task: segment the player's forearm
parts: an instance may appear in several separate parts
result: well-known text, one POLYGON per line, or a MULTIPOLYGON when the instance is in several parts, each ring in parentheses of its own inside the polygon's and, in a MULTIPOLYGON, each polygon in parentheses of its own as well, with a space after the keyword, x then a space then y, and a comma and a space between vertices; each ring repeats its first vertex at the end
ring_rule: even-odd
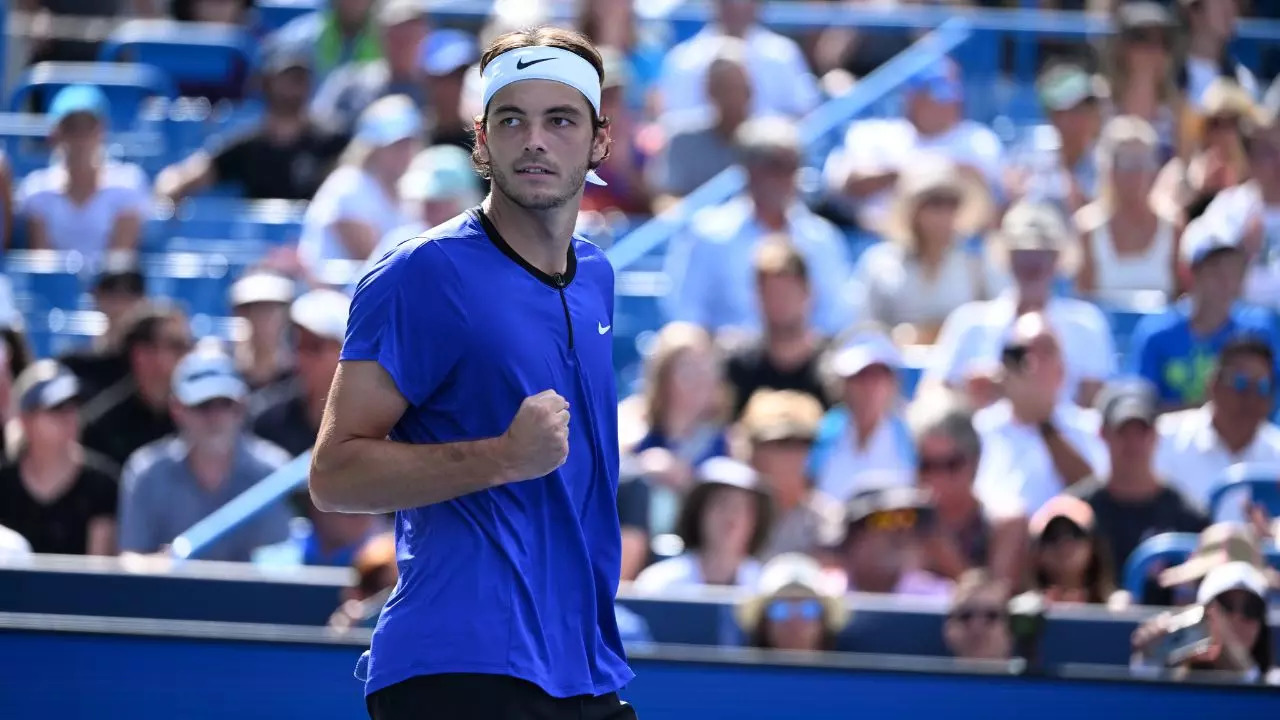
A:
POLYGON ((320 442, 313 453, 310 481, 311 496, 319 510, 356 513, 384 513, 434 504, 499 485, 510 480, 508 466, 502 459, 502 440, 498 438, 441 444, 412 444, 379 439, 353 438, 335 442, 320 442))

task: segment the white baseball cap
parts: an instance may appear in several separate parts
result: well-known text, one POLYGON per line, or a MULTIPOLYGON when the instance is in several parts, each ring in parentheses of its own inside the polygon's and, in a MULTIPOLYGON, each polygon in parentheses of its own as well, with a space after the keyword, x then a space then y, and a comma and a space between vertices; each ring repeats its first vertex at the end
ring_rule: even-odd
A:
POLYGON ((901 354, 889 338, 878 333, 855 336, 832 357, 831 368, 840 378, 850 378, 875 365, 882 365, 896 371, 902 367, 903 361, 901 354))
POLYGON ((172 383, 173 394, 180 403, 187 407, 194 407, 215 399, 229 399, 239 402, 247 398, 248 388, 236 369, 233 359, 221 350, 208 348, 200 348, 186 355, 179 363, 174 372, 172 383))
POLYGON ((295 300, 290 307, 290 321, 300 327, 320 337, 341 342, 345 339, 346 330, 350 309, 350 298, 342 292, 325 287, 307 292, 295 300))
POLYGON ((1221 565, 1211 570, 1203 579, 1197 591, 1197 603, 1203 605, 1232 590, 1245 590, 1265 600, 1269 587, 1268 580, 1261 570, 1250 563, 1242 561, 1233 561, 1221 565))

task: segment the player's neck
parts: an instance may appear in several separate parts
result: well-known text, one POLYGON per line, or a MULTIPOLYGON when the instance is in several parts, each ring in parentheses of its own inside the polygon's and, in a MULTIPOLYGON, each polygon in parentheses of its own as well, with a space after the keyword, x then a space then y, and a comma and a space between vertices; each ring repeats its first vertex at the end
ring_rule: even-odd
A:
POLYGON ((579 203, 575 201, 547 210, 532 210, 518 205, 495 188, 482 203, 482 209, 507 244, 529 263, 548 275, 566 272, 567 256, 577 218, 579 203))

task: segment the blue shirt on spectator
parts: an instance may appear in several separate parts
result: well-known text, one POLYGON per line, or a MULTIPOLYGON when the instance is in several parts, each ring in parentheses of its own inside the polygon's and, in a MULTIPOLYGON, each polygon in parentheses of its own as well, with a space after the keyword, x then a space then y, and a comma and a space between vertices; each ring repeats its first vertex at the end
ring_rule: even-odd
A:
POLYGON ((1162 402, 1184 406, 1200 405, 1205 401, 1206 385, 1221 348, 1234 336, 1244 333, 1265 336, 1274 344, 1270 314, 1265 309, 1240 305, 1233 309, 1226 323, 1211 334, 1201 337, 1194 336, 1190 323, 1191 313, 1190 301, 1184 300, 1173 305, 1164 312, 1145 317, 1139 321, 1132 338, 1131 351, 1128 358, 1130 372, 1141 376, 1155 385, 1162 402))
POLYGON ((496 437, 505 432, 525 397, 553 388, 573 407, 567 463, 548 475, 396 513, 395 529, 400 577, 373 635, 366 688, 368 694, 414 676, 444 673, 489 673, 521 678, 558 697, 614 692, 631 679, 613 609, 620 573, 621 544, 616 499, 619 465, 616 386, 612 361, 614 272, 603 251, 582 239, 573 239, 565 274, 550 277, 523 260, 476 209, 396 247, 359 283, 353 299, 342 361, 376 361, 387 371, 409 406, 389 435, 396 442, 445 443, 496 437))

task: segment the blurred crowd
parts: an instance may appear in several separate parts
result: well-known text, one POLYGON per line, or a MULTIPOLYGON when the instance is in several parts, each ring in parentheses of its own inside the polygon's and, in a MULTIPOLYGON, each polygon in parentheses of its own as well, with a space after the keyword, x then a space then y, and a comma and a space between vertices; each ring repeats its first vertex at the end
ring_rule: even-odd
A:
MULTIPOLYGON (((763 27, 754 0, 716 0, 714 23, 674 46, 626 0, 577 2, 574 25, 600 45, 613 153, 584 199, 582 221, 660 213, 730 166, 746 171, 743 193, 699 212, 665 253, 664 325, 647 340, 642 381, 620 404, 622 577, 642 594, 710 584, 750 590, 738 616, 749 644, 792 649, 829 649, 846 621, 846 592, 928 597, 951 608, 944 639, 957 657, 999 659, 1012 655, 1008 600, 1030 590, 1051 603, 1201 605, 1217 648, 1182 661, 1266 680, 1273 666, 1265 611, 1275 586, 1261 550, 1279 530, 1264 507, 1243 496, 1212 497, 1232 465, 1278 463, 1275 314, 1280 307, 1280 87, 1228 51, 1242 13, 1280 15, 1273 3, 1201 0, 1053 3, 1110 14, 1118 29, 1101 44, 1054 47, 1033 84, 1042 122, 1010 138, 967 115, 964 68, 943 59, 905 83, 900 115, 854 120, 831 152, 815 158, 798 122, 828 97, 841 95, 914 38, 836 28, 792 38, 763 27), (1200 547, 1185 564, 1153 566, 1140 598, 1120 589, 1120 570, 1142 541, 1165 532, 1200 533, 1200 547), (1118 327, 1114 307, 1148 309, 1135 327, 1118 327)), ((0 545, 16 553, 162 554, 179 534, 312 446, 345 331, 349 298, 327 264, 373 262, 390 247, 477 204, 486 190, 470 163, 480 47, 498 33, 545 19, 556 3, 500 3, 480 35, 432 24, 416 0, 334 0, 260 40, 262 59, 252 76, 183 91, 233 103, 249 96, 263 108, 256 125, 167 167, 155 177, 104 152, 113 110, 101 87, 71 85, 48 100, 53 162, 23 178, 0 177, 7 246, 77 251, 100 269, 92 295, 106 327, 94 345, 60 358, 32 358, 11 300, 1 297, 0 415, 6 459, 0 481, 0 545), (242 328, 234 343, 197 338, 182 307, 152 298, 134 250, 156 202, 179 203, 226 183, 251 199, 309 200, 297 247, 267 255, 232 286, 227 302, 242 328)), ((238 528, 205 553, 212 560, 356 567, 360 580, 333 623, 365 623, 395 580, 395 549, 385 517, 320 513, 301 494, 238 528)), ((118 11, 251 26, 252 0, 200 0, 163 7, 140 0, 118 11)), ((1136 663, 1173 627, 1162 614, 1134 635, 1136 663)), ((35 42, 33 60, 78 58, 76 43, 35 42)), ((30 10, 72 15, 99 5, 29 0, 30 10)))

